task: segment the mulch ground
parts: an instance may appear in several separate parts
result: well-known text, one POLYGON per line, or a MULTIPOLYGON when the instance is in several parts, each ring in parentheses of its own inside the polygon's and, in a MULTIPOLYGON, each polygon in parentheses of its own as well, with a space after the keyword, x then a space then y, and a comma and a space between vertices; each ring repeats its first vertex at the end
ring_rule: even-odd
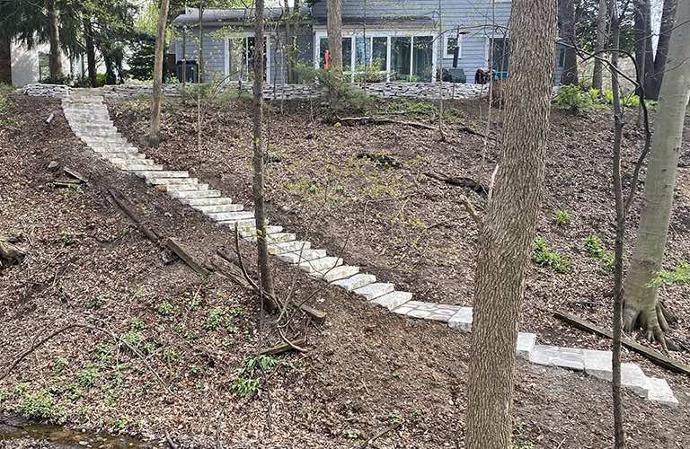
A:
MULTIPOLYGON (((260 396, 241 400, 230 389, 243 360, 277 341, 258 332, 259 310, 256 299, 242 288, 215 276, 203 280, 182 263, 164 264, 159 250, 108 199, 107 188, 117 188, 136 205, 142 216, 160 235, 176 237, 201 260, 210 260, 216 249, 230 244, 231 236, 192 210, 101 161, 70 133, 57 101, 15 96, 11 102, 17 124, 0 128, 0 234, 20 235, 28 256, 23 263, 0 273, 0 377, 15 358, 41 336, 74 322, 91 322, 136 344, 146 356, 144 362, 106 333, 80 329, 62 334, 32 354, 0 382, 0 411, 18 413, 27 410, 27 398, 50 398, 50 411, 73 428, 122 432, 159 442, 167 432, 183 447, 260 447, 331 448, 360 447, 369 439, 403 422, 371 443, 372 448, 412 448, 462 447, 469 337, 442 325, 397 317, 280 264, 274 265, 279 295, 294 289, 297 299, 315 294, 314 305, 329 313, 326 325, 310 329, 308 354, 284 356, 285 363, 269 374, 260 396), (81 172, 90 182, 79 189, 57 189, 51 183, 60 172, 47 169, 52 160, 81 172), (232 312, 232 321, 214 329, 206 323, 218 306, 232 312), (43 122, 52 111, 57 115, 51 126, 43 122), (170 387, 164 388, 153 371, 170 387)), ((476 228, 457 199, 458 189, 431 180, 422 173, 437 172, 487 181, 497 156, 490 144, 482 168, 483 139, 457 132, 448 143, 438 143, 433 132, 397 126, 338 127, 311 120, 308 106, 301 110, 271 115, 269 192, 271 219, 428 301, 471 304, 473 257, 476 228), (400 165, 397 169, 358 155, 362 153, 391 155, 400 165)), ((553 121, 547 190, 539 231, 555 249, 570 257, 573 271, 561 276, 538 268, 530 271, 522 329, 537 331, 545 343, 606 347, 607 343, 560 325, 550 317, 549 309, 563 306, 604 325, 608 321, 610 278, 599 274, 598 265, 582 254, 582 238, 596 232, 610 248, 613 229, 606 150, 610 137, 605 116, 575 119, 557 114, 553 121), (552 225, 555 208, 567 209, 574 220, 563 230, 552 225)), ((563 370, 542 368, 519 361, 516 389, 516 439, 541 448, 599 448, 611 445, 610 384, 563 370)), ((166 107, 163 145, 146 153, 176 169, 185 169, 240 200, 250 203, 250 124, 246 107, 240 103, 204 112, 203 148, 196 150, 195 113, 175 104, 166 107)), ((682 405, 674 410, 663 408, 626 393, 626 423, 632 448, 666 448, 690 446, 688 381, 641 361, 645 372, 669 379, 682 405)), ((688 173, 682 172, 669 256, 688 259, 688 203, 688 173)), ((116 124, 135 142, 145 129, 146 104, 132 102, 117 106, 116 124)), ((690 316, 682 306, 682 290, 667 290, 663 297, 682 321, 672 335, 681 338, 690 316)), ((479 118, 471 107, 459 107, 464 121, 480 129, 479 118)), ((641 360, 628 353, 625 360, 641 360)))

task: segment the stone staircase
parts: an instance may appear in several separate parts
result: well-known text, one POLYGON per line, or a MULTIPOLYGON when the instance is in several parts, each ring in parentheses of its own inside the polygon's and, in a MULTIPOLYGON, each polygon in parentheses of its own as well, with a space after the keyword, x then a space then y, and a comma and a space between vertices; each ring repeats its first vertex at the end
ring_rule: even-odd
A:
MULTIPOLYGON (((237 229, 244 240, 251 242, 257 240, 253 212, 244 210, 243 205, 233 203, 230 197, 189 175, 187 171, 170 170, 148 158, 122 136, 114 126, 102 97, 89 90, 73 90, 62 102, 64 113, 74 134, 85 142, 97 155, 107 160, 119 169, 132 173, 181 202, 199 211, 221 226, 237 229)), ((285 263, 295 266, 312 276, 353 293, 372 303, 386 308, 394 313, 413 318, 437 321, 464 332, 470 332, 472 324, 472 307, 431 303, 413 300, 413 293, 397 290, 393 284, 379 281, 374 275, 360 272, 360 267, 345 264, 341 258, 327 254, 326 250, 313 248, 309 241, 299 240, 296 234, 287 232, 280 226, 270 225, 267 229, 269 253, 285 263)), ((530 333, 519 333, 516 351, 519 357, 539 365, 559 367, 581 372, 608 381, 612 379, 611 352, 537 345, 537 335, 530 333)), ((675 406, 678 402, 666 380, 647 377, 638 365, 625 362, 622 369, 622 384, 644 398, 664 405, 675 406)))

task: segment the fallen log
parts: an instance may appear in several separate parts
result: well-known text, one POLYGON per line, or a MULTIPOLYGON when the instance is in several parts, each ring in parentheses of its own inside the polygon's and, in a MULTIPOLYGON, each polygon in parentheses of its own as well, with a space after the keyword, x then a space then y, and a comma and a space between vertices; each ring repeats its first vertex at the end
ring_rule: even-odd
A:
POLYGON ((86 183, 88 182, 87 178, 80 173, 68 167, 63 167, 63 172, 69 176, 76 179, 82 183, 86 183))
POLYGON ((427 172, 423 175, 436 180, 457 187, 467 188, 475 192, 480 195, 484 196, 488 195, 489 188, 470 178, 462 177, 452 177, 442 174, 427 172))
POLYGON ((167 238, 164 243, 163 246, 173 252, 194 271, 203 276, 208 276, 212 273, 200 264, 173 238, 167 238))
POLYGON ((285 343, 266 349, 260 352, 259 355, 272 356, 279 355, 283 353, 295 350, 295 346, 304 346, 306 343, 306 339, 301 338, 294 341, 292 341, 292 345, 285 343))
MULTIPOLYGON (((690 367, 674 361, 665 355, 655 350, 646 347, 629 339, 623 338, 622 345, 644 356, 657 365, 667 369, 671 371, 687 375, 690 375, 690 367)), ((613 335, 611 331, 600 327, 584 319, 563 311, 557 311, 552 315, 558 319, 579 329, 607 338, 612 339, 613 335)))
POLYGON ((431 130, 436 131, 438 127, 423 123, 414 121, 408 121, 398 120, 382 117, 367 116, 365 117, 347 117, 336 119, 342 123, 357 123, 365 125, 369 123, 376 124, 397 124, 411 127, 431 130))
POLYGON ((157 244, 160 242, 160 238, 156 232, 146 226, 140 218, 135 210, 123 196, 117 191, 109 188, 108 192, 115 203, 135 224, 137 224, 141 232, 151 241, 157 244))

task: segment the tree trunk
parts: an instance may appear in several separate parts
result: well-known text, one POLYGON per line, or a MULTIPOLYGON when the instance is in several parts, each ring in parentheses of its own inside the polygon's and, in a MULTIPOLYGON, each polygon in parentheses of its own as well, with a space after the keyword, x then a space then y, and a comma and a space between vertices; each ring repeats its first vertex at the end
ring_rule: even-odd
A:
POLYGON ((338 80, 342 79, 343 64, 342 53, 342 25, 341 0, 328 0, 327 7, 327 27, 328 45, 331 58, 330 63, 331 70, 338 80))
POLYGON ((550 0, 513 0, 511 19, 511 74, 508 80, 509 86, 505 89, 506 101, 503 132, 503 153, 496 178, 494 190, 480 234, 475 291, 473 336, 469 374, 466 448, 471 449, 505 449, 510 447, 512 428, 512 397, 518 322, 524 290, 523 279, 535 233, 536 220, 542 195, 556 39, 556 4, 550 0))
POLYGON ((669 43, 673 28, 674 20, 676 12, 677 0, 664 0, 659 39, 658 40, 656 55, 654 61, 653 80, 652 85, 646 96, 651 99, 658 99, 659 93, 663 79, 668 51, 669 43))
POLYGON ((58 27, 58 18, 55 4, 55 0, 46 0, 45 4, 48 20, 48 28, 50 52, 49 61, 49 65, 50 77, 53 82, 57 81, 63 78, 62 68, 62 64, 60 55, 58 27))
POLYGON ((198 37, 199 41, 198 48, 198 82, 203 84, 204 76, 204 57, 203 53, 204 49, 203 38, 203 23, 204 3, 202 0, 199 5, 199 24, 198 37))
POLYGON ((623 298, 623 257, 626 219, 623 199, 621 165, 621 151, 624 123, 620 95, 619 75, 617 71, 619 63, 620 37, 620 18, 615 0, 612 0, 611 10, 612 18, 613 48, 611 62, 613 68, 611 75, 611 82, 613 97, 614 129, 613 164, 613 188, 615 200, 616 222, 616 232, 614 264, 614 301, 613 324, 612 361, 612 389, 614 428, 614 449, 625 449, 625 439, 621 379, 622 310, 623 298))
POLYGON ((652 90, 653 79, 652 76, 654 69, 654 57, 652 45, 651 18, 651 8, 649 0, 636 0, 634 3, 634 25, 635 47, 635 55, 639 71, 637 79, 642 80, 642 86, 645 92, 645 96, 647 99, 647 92, 652 90))
POLYGON ((169 0, 161 0, 159 15, 157 26, 157 33, 155 45, 155 54, 153 80, 153 85, 150 130, 148 138, 149 145, 154 146, 158 146, 160 142, 161 112, 162 94, 163 72, 166 24, 169 6, 169 0))
POLYGON ((287 11, 287 20, 285 24, 285 29, 287 53, 287 83, 292 84, 297 83, 297 75, 296 71, 297 57, 297 36, 296 34, 298 26, 299 8, 299 4, 297 1, 293 6, 292 13, 288 4, 286 3, 285 7, 287 11))
POLYGON ((0 83, 12 84, 12 67, 11 48, 12 38, 0 38, 0 83))
POLYGON ((558 14, 559 18, 560 36, 567 45, 565 48, 564 69, 561 76, 561 84, 565 85, 572 84, 579 85, 577 57, 576 51, 574 47, 576 44, 575 21, 575 7, 574 0, 558 0, 558 6, 559 10, 558 14))
POLYGON ((90 18, 84 18, 83 22, 85 39, 85 44, 87 60, 88 75, 91 87, 97 87, 97 83, 96 60, 92 26, 90 18))
POLYGON ((601 53, 608 43, 607 34, 608 10, 607 0, 599 0, 599 3, 597 17, 597 38, 595 51, 598 56, 594 62, 592 86, 600 91, 603 89, 603 62, 600 58, 605 56, 601 53))
POLYGON ((657 301, 657 288, 649 285, 661 268, 667 239, 679 158, 686 109, 690 94, 690 44, 690 1, 682 1, 678 4, 674 31, 669 44, 668 63, 675 68, 665 74, 661 87, 655 129, 645 185, 643 207, 641 214, 637 241, 625 285, 625 329, 631 330, 638 326, 645 330, 648 337, 664 342, 664 332, 668 326, 657 301))
POLYGON ((258 255, 257 260, 262 292, 261 299, 263 308, 272 311, 275 307, 270 298, 274 297, 273 283, 268 254, 266 228, 264 162, 264 148, 262 124, 263 120, 263 101, 264 55, 265 51, 264 42, 264 0, 255 0, 255 22, 254 82, 253 86, 254 102, 253 127, 253 169, 254 173, 253 186, 253 195, 255 210, 255 222, 257 234, 257 249, 258 255))

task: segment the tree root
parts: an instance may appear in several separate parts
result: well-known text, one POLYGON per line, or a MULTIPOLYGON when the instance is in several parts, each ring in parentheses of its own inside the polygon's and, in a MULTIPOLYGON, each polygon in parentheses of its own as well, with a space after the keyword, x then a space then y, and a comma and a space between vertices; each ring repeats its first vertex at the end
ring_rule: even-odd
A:
POLYGON ((662 347, 665 353, 668 353, 669 349, 673 350, 677 350, 677 346, 671 341, 667 339, 665 333, 670 330, 669 320, 673 321, 675 318, 661 302, 657 301, 654 311, 644 310, 640 310, 626 305, 624 311, 624 330, 627 332, 632 332, 640 328, 644 334, 646 339, 652 342, 658 342, 662 347))

